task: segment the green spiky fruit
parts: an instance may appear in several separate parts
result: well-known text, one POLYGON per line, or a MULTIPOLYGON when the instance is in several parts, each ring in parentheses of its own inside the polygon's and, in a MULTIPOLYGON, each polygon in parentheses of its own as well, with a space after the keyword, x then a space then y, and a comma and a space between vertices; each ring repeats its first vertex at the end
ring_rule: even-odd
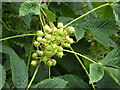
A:
POLYGON ((46 34, 45 37, 48 41, 49 40, 53 39, 53 38, 50 34, 46 34))
POLYGON ((40 42, 42 41, 42 37, 37 37, 37 41, 40 42))
POLYGON ((44 38, 42 38, 41 42, 45 43, 46 42, 48 41, 44 38))
POLYGON ((35 47, 39 47, 40 43, 36 41, 33 43, 35 47))
POLYGON ((58 52, 62 52, 63 51, 63 47, 59 46, 58 45, 57 50, 58 52))
POLYGON ((61 28, 62 29, 58 29, 57 33, 62 36, 63 35, 64 35, 63 29, 61 28))
POLYGON ((67 44, 73 44, 74 42, 75 41, 71 38, 65 42, 69 43, 67 44))
POLYGON ((62 53, 64 52, 58 52, 57 55, 58 57, 62 58, 64 54, 62 53))
POLYGON ((36 66, 38 64, 38 60, 32 60, 31 63, 32 66, 36 66))
POLYGON ((57 26, 59 28, 63 28, 63 26, 64 26, 62 22, 59 22, 57 26))
POLYGON ((46 26, 45 24, 44 29, 46 32, 51 32, 51 28, 47 25, 46 26))
POLYGON ((43 54, 43 51, 37 50, 36 53, 40 56, 44 55, 43 54))
POLYGON ((31 63, 32 66, 36 66, 38 64, 38 60, 32 60, 31 63))
POLYGON ((47 62, 48 58, 49 57, 44 56, 42 60, 43 62, 47 62))
POLYGON ((74 27, 73 26, 69 26, 67 29, 67 32, 70 33, 74 33, 75 31, 74 27))
POLYGON ((48 66, 52 66, 52 61, 47 61, 46 65, 48 66))
POLYGON ((61 46, 66 47, 70 47, 70 44, 63 42, 62 41, 61 46))
POLYGON ((33 53, 32 56, 32 58, 36 59, 38 55, 36 54, 38 53, 33 53))
POLYGON ((45 54, 47 56, 53 56, 55 54, 51 51, 46 51, 45 54))
POLYGON ((53 47, 50 45, 49 45, 45 47, 47 51, 53 50, 53 47))
POLYGON ((38 35, 36 36, 43 36, 45 34, 41 31, 43 30, 39 30, 39 32, 38 30, 36 34, 38 35))
POLYGON ((57 63, 55 59, 50 60, 52 61, 52 66, 55 66, 57 63))
POLYGON ((57 44, 52 44, 53 49, 57 49, 58 45, 57 47, 57 44))

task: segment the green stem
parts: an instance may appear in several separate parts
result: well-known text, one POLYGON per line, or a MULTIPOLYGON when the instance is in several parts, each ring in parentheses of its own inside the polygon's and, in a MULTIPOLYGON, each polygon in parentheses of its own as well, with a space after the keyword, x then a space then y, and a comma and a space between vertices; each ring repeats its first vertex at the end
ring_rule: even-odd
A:
POLYGON ((49 68, 48 72, 49 76, 49 80, 51 77, 51 67, 49 65, 48 69, 49 68))
MULTIPOLYGON (((27 68, 27 72, 29 69, 30 62, 31 56, 31 55, 33 48, 33 44, 32 42, 32 46, 31 44, 29 55, 28 57, 27 68)), ((35 37, 34 36, 33 40, 34 42, 35 37)))
POLYGON ((28 90, 30 87, 38 71, 39 67, 40 66, 38 66, 35 71, 29 84, 28 85, 27 89, 25 90, 28 90))
POLYGON ((64 26, 64 28, 65 28, 74 22, 80 19, 81 18, 82 18, 87 15, 98 9, 99 9, 105 6, 111 5, 113 4, 107 3, 105 4, 104 4, 93 9, 82 15, 71 21, 64 26))
POLYGON ((52 0, 49 0, 48 5, 49 6, 52 0))
POLYGON ((40 21, 42 25, 43 28, 44 26, 44 25, 42 21, 41 14, 39 14, 40 21))
POLYGON ((19 35, 8 37, 1 39, 0 40, 1 41, 2 41, 14 38, 27 36, 33 36, 37 34, 21 34, 23 35, 19 35))
POLYGON ((72 50, 73 51, 67 50, 64 49, 64 51, 78 55, 88 60, 93 63, 98 64, 98 63, 91 59, 83 55, 72 50))
POLYGON ((44 24, 41 17, 41 14, 39 13, 40 22, 41 22, 43 29, 44 33, 46 33, 44 29, 44 24))
POLYGON ((43 9, 41 8, 40 8, 43 13, 45 16, 46 18, 47 16, 43 9))
MULTIPOLYGON (((35 39, 36 36, 34 36, 32 42, 30 49, 30 50, 27 62, 27 71, 29 71, 29 67, 31 58, 31 54, 33 50, 33 46, 34 44, 33 43, 35 39)), ((36 30, 38 30, 39 26, 39 25, 38 23, 36 30)))
POLYGON ((10 31, 11 31, 7 26, 1 18, 0 20, 9 32, 10 31))
MULTIPOLYGON (((88 77, 88 79, 89 77, 90 79, 89 74, 86 68, 80 59, 75 52, 74 54, 81 65, 86 73, 88 77)), ((94 90, 95 90, 95 86, 92 82, 92 86, 94 90)), ((72 50, 73 53, 74 51, 72 48, 72 47, 69 48, 72 50)))

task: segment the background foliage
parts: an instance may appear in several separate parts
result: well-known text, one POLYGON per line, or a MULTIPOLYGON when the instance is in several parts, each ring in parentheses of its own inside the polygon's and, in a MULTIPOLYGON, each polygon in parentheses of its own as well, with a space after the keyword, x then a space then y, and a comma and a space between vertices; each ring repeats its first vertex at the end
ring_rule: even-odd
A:
MULTIPOLYGON (((57 61, 57 65, 51 68, 51 77, 52 78, 48 79, 48 67, 42 63, 41 63, 36 76, 32 84, 31 88, 92 88, 91 84, 94 83, 96 88, 119 88, 120 82, 120 76, 119 78, 120 70, 120 9, 120 3, 118 2, 110 6, 106 6, 95 11, 82 18, 71 24, 71 25, 75 27, 75 33, 71 36, 76 42, 72 46, 75 52, 82 54, 99 63, 100 64, 92 63, 83 57, 79 57, 89 73, 90 77, 89 79, 80 63, 77 60, 74 54, 66 52, 63 53, 65 54, 62 58, 54 57, 57 61)), ((56 25, 59 22, 63 22, 64 25, 73 20, 79 16, 82 15, 90 10, 99 6, 107 2, 55 2, 47 3, 41 2, 35 1, 37 2, 21 2, 19 3, 15 2, 11 2, 2 3, 2 38, 8 37, 16 35, 31 33, 35 33, 36 31, 41 29, 42 27, 41 23, 39 19, 39 13, 42 18, 46 22, 52 22, 56 25), (45 14, 41 11, 41 7, 44 10, 45 14)), ((31 55, 33 48, 33 43, 35 36, 28 37, 23 37, 6 40, 0 43, 0 47, 2 47, 0 51, 2 54, 2 64, 0 64, 0 71, 3 71, 0 74, 0 79, 2 83, 0 85, 0 89, 5 88, 26 88, 32 77, 36 67, 30 66, 27 70, 26 68, 29 59, 32 60, 31 55)))

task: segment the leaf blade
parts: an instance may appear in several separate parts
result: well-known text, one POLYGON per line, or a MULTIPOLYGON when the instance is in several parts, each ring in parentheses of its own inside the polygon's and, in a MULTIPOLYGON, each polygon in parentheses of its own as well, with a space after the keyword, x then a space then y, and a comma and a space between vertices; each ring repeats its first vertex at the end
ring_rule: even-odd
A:
POLYGON ((89 88, 88 84, 81 79, 80 78, 80 77, 73 75, 65 75, 63 76, 57 77, 62 79, 64 79, 62 80, 68 81, 67 88, 89 88))
POLYGON ((68 82, 61 79, 55 78, 50 78, 52 79, 48 79, 41 81, 43 82, 40 82, 33 86, 35 87, 32 88, 64 88, 68 82))
POLYGON ((101 80, 104 75, 104 69, 101 65, 92 63, 91 65, 90 63, 90 70, 89 68, 90 72, 90 81, 89 82, 90 84, 98 81, 101 80))
POLYGON ((105 70, 112 79, 119 85, 120 85, 120 76, 119 78, 120 70, 118 69, 117 69, 109 67, 104 67, 105 70))
POLYGON ((27 2, 24 2, 21 6, 19 10, 19 16, 24 16, 31 13, 37 15, 41 14, 40 13, 40 10, 38 5, 34 2, 30 1, 25 1, 27 2))
POLYGON ((0 90, 3 88, 6 80, 6 72, 2 65, 0 63, 0 83, 1 81, 0 86, 0 90))
POLYGON ((3 45, 2 46, 2 52, 8 54, 10 57, 10 61, 12 74, 12 78, 13 84, 14 84, 16 88, 26 88, 27 87, 28 79, 28 73, 26 69, 26 65, 24 61, 25 60, 20 59, 16 53, 15 53, 13 49, 7 46, 3 45))

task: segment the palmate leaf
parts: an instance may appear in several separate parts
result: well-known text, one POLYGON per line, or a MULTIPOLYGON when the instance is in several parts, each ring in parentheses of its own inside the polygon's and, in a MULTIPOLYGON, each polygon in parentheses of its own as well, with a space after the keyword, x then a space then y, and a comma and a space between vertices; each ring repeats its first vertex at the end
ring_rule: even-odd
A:
POLYGON ((109 36, 117 33, 118 31, 118 30, 114 21, 115 20, 105 19, 96 19, 82 23, 83 26, 90 29, 91 28, 95 30, 96 29, 97 29, 109 35, 109 36))
POLYGON ((0 90, 3 88, 6 80, 6 72, 2 65, 0 63, 0 90))
POLYGON ((39 15, 40 13, 40 6, 39 8, 38 4, 35 3, 37 2, 27 1, 23 3, 20 8, 19 12, 19 16, 24 16, 31 13, 32 14, 39 15))
POLYGON ((50 78, 52 79, 48 79, 41 81, 43 82, 40 82, 33 86, 33 88, 52 88, 50 89, 59 88, 65 88, 65 87, 68 82, 62 79, 56 78, 50 78))
POLYGON ((1 52, 2 52, 9 55, 10 57, 10 62, 12 74, 12 78, 13 84, 14 84, 16 88, 26 88, 28 81, 28 73, 26 69, 26 65, 24 61, 25 60, 20 59, 16 53, 15 53, 13 49, 7 46, 3 45, 2 46, 2 51, 0 51, 1 52))
POLYGON ((104 70, 103 66, 100 66, 102 65, 92 63, 91 65, 90 63, 90 70, 89 68, 90 72, 90 79, 89 83, 91 84, 92 83, 97 82, 102 79, 102 78, 104 75, 104 70))
POLYGON ((104 45, 107 46, 111 45, 116 46, 116 45, 109 36, 110 36, 117 33, 118 31, 117 27, 116 26, 114 21, 113 20, 105 19, 96 19, 94 20, 82 23, 81 25, 86 28, 89 29, 98 42, 99 42, 104 45))

